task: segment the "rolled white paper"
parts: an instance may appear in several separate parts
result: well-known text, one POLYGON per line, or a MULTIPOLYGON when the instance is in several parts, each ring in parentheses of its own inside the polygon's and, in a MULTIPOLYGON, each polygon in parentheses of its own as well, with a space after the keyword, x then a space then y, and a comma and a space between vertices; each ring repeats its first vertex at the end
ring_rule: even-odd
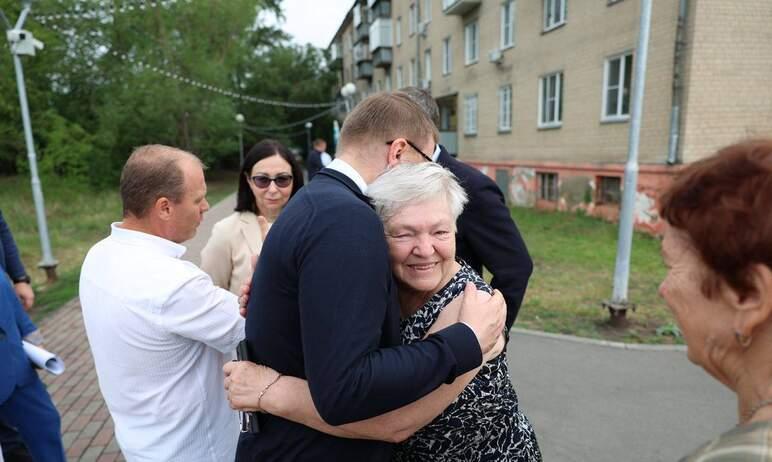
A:
POLYGON ((60 375, 65 369, 64 362, 56 355, 44 349, 23 340, 23 347, 25 352, 33 364, 55 375, 60 375))

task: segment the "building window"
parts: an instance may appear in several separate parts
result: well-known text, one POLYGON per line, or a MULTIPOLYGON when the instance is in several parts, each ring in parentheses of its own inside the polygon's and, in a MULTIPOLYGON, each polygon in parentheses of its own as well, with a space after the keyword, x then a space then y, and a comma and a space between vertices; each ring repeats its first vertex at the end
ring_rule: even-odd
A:
POLYGON ((537 175, 539 186, 539 199, 549 201, 558 201, 558 174, 554 173, 549 173, 539 172, 537 175))
POLYGON ((397 71, 396 80, 397 84, 397 88, 400 89, 404 87, 403 70, 402 66, 398 66, 397 71))
POLYGON ((464 114, 465 120, 464 133, 467 135, 477 135, 477 125, 478 103, 478 96, 476 95, 466 95, 464 102, 464 114))
POLYGON ((563 107, 562 100, 563 72, 557 72, 542 77, 540 80, 539 91, 539 122, 538 124, 540 128, 550 128, 562 126, 562 111, 563 107))
POLYGON ((432 10, 431 12, 432 4, 432 0, 424 0, 423 14, 425 23, 426 22, 431 22, 432 14, 431 16, 432 10))
POLYGON ((395 41, 397 46, 400 46, 402 42, 402 36, 401 17, 398 17, 396 21, 395 29, 395 41))
POLYGON ((418 24, 418 18, 417 7, 415 3, 412 3, 409 8, 409 35, 413 36, 412 35, 416 33, 418 24))
POLYGON ((617 177, 607 177, 603 176, 598 178, 597 185, 598 183, 597 204, 619 204, 621 201, 621 178, 617 177))
POLYGON ((381 92, 383 88, 382 87, 382 82, 379 80, 378 79, 375 83, 375 91, 377 92, 381 92))
POLYGON ((417 86, 418 82, 417 81, 418 77, 417 74, 417 64, 415 58, 411 58, 410 60, 409 75, 409 81, 411 86, 417 86))
POLYGON ((544 8, 544 32, 555 28, 565 23, 566 17, 566 4, 567 0, 543 0, 544 8))
POLYGON ((479 30, 477 21, 473 21, 465 26, 465 64, 472 64, 478 62, 479 50, 479 30))
POLYGON ((432 69, 431 54, 431 50, 426 49, 424 55, 424 78, 427 82, 431 81, 432 77, 432 69))
POLYGON ((633 57, 632 53, 627 53, 622 55, 610 58, 605 61, 604 72, 603 109, 602 120, 628 120, 630 113, 630 100, 631 78, 633 70, 633 57))
POLYGON ((510 131, 512 127, 512 89, 511 85, 500 86, 498 93, 499 104, 498 123, 498 127, 499 131, 510 131))
POLYGON ((514 43, 515 13, 515 0, 505 0, 501 7, 501 29, 500 46, 502 49, 512 47, 514 43))
POLYGON ((450 42, 451 38, 447 37, 443 40, 442 57, 443 55, 442 66, 442 71, 443 75, 448 75, 451 73, 452 63, 452 51, 450 42))
POLYGON ((391 76, 390 74, 386 74, 385 77, 385 90, 388 92, 392 91, 392 83, 391 76))

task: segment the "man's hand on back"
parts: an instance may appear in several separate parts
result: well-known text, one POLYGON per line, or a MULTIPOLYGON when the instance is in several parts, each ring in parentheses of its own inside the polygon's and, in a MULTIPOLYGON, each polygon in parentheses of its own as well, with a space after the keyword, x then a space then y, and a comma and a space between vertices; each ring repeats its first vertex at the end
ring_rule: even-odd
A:
POLYGON ((474 332, 479 342, 484 359, 489 360, 489 353, 495 352, 495 348, 503 332, 506 316, 506 304, 501 293, 496 289, 491 297, 487 293, 477 290, 473 283, 468 283, 464 292, 459 321, 468 325, 474 332))

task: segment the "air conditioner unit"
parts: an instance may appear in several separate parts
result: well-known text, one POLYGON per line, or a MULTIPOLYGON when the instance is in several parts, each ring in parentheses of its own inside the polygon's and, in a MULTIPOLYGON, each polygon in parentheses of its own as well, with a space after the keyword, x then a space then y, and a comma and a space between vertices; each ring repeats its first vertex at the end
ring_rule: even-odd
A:
POLYGON ((499 49, 494 49, 489 52, 489 61, 493 63, 499 64, 503 62, 503 54, 501 50, 499 49))

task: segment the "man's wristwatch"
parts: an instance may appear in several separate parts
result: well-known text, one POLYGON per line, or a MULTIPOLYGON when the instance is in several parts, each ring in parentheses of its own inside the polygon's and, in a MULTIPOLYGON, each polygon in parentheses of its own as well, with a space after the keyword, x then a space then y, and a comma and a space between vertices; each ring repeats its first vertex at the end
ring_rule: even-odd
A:
POLYGON ((26 275, 24 275, 20 277, 12 278, 13 283, 16 284, 21 283, 25 283, 30 284, 31 280, 30 276, 25 274, 26 275))

